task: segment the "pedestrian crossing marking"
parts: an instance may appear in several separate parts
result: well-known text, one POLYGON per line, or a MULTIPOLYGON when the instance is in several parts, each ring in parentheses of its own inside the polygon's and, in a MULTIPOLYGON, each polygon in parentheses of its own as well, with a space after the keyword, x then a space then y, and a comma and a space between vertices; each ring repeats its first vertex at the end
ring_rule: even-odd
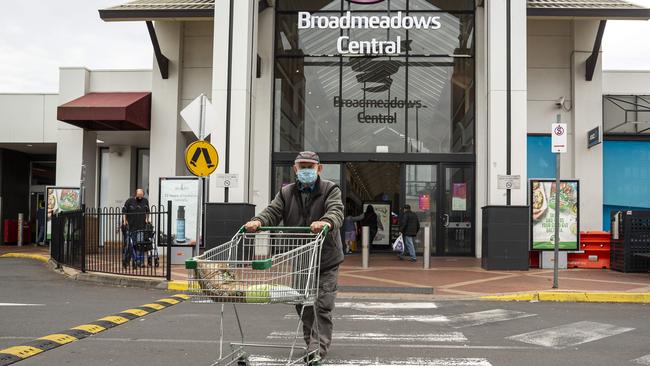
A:
POLYGON ((55 342, 61 345, 73 342, 79 339, 76 339, 78 338, 69 335, 63 334, 53 334, 43 337, 37 339, 42 340, 47 340, 55 342))
POLYGON ((215 171, 218 165, 219 161, 218 153, 212 144, 201 139, 190 144, 187 148, 185 154, 185 161, 187 169, 195 176, 204 177, 209 175, 215 171))
POLYGON ((35 355, 39 353, 43 352, 43 350, 33 347, 29 346, 15 346, 6 349, 0 350, 0 353, 8 354, 24 359, 35 355))
MULTIPOLYGON (((332 320, 361 321, 376 321, 399 322, 403 322, 408 321, 412 322, 435 323, 441 323, 449 321, 446 316, 438 315, 390 315, 368 314, 344 314, 342 315, 334 315, 332 320)), ((298 314, 288 314, 283 318, 293 320, 298 320, 298 314)))
POLYGON ((613 325, 588 321, 581 321, 573 323, 535 331, 508 337, 506 338, 516 341, 548 347, 557 348, 562 348, 571 347, 627 332, 634 330, 634 328, 618 327, 613 325))
POLYGON ((385 302, 341 302, 335 304, 335 309, 343 309, 366 310, 413 310, 434 309, 438 308, 436 304, 431 302, 401 302, 397 303, 385 302))
POLYGON ((637 364, 646 366, 650 366, 650 354, 633 360, 630 362, 633 362, 637 364))
MULTIPOLYGON (((486 358, 436 358, 430 359, 414 357, 409 357, 403 360, 381 360, 377 359, 373 360, 335 360, 327 360, 326 364, 332 366, 493 366, 486 358)), ((287 363, 286 359, 275 358, 263 356, 253 355, 248 358, 252 365, 279 366, 283 366, 287 363)))
POLYGON ((491 323, 500 322, 536 316, 537 315, 523 312, 501 309, 493 309, 489 310, 448 316, 449 322, 450 325, 455 328, 460 328, 476 326, 491 323))
MULTIPOLYGON (((336 341, 363 341, 386 342, 393 342, 397 343, 404 342, 466 342, 467 340, 463 333, 457 332, 448 332, 417 334, 392 334, 368 332, 362 332, 334 331, 332 339, 336 341)), ((273 331, 266 339, 294 339, 295 333, 290 331, 273 331)))

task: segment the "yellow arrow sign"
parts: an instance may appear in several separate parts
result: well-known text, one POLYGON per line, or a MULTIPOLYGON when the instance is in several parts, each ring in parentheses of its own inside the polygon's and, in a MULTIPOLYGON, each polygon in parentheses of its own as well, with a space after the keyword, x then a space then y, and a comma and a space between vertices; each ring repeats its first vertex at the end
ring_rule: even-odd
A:
POLYGON ((214 172, 218 165, 219 160, 217 151, 209 142, 202 140, 198 140, 188 146, 185 153, 185 162, 188 169, 193 175, 202 177, 207 176, 214 172))

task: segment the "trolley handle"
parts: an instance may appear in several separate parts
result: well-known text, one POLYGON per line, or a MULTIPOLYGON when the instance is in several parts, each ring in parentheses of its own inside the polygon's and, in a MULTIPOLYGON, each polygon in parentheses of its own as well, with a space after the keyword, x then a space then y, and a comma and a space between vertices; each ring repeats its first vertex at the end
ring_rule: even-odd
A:
MULTIPOLYGON (((258 231, 266 231, 277 232, 281 231, 286 232, 303 233, 311 233, 311 227, 289 227, 267 226, 262 226, 258 228, 258 231)), ((322 229, 321 233, 326 236, 329 231, 329 226, 327 225, 322 229)), ((239 231, 241 233, 247 232, 244 226, 242 226, 239 231)))

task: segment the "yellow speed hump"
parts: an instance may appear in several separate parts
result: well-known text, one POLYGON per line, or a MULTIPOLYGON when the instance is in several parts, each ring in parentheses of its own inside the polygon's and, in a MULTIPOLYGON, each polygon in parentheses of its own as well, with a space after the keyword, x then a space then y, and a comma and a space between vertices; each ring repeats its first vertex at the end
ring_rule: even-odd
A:
POLYGON ((191 173, 196 176, 203 177, 208 176, 216 170, 219 161, 218 154, 214 146, 208 142, 203 140, 199 140, 190 144, 187 148, 185 154, 185 160, 186 166, 191 173))

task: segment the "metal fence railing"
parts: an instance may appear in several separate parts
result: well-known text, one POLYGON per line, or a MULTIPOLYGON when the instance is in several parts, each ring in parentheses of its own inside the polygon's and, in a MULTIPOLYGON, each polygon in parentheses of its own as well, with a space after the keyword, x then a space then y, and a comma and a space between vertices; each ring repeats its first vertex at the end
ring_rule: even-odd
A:
POLYGON ((167 202, 167 206, 151 206, 148 213, 123 213, 121 208, 88 208, 76 211, 61 213, 55 216, 52 221, 52 240, 51 247, 52 257, 58 264, 76 268, 84 272, 86 271, 145 277, 161 277, 171 280, 171 222, 170 218, 171 202, 167 202))
POLYGON ((59 266, 63 265, 85 271, 84 262, 84 243, 82 239, 84 230, 83 223, 83 210, 77 210, 59 213, 52 218, 51 256, 51 257, 59 266))

